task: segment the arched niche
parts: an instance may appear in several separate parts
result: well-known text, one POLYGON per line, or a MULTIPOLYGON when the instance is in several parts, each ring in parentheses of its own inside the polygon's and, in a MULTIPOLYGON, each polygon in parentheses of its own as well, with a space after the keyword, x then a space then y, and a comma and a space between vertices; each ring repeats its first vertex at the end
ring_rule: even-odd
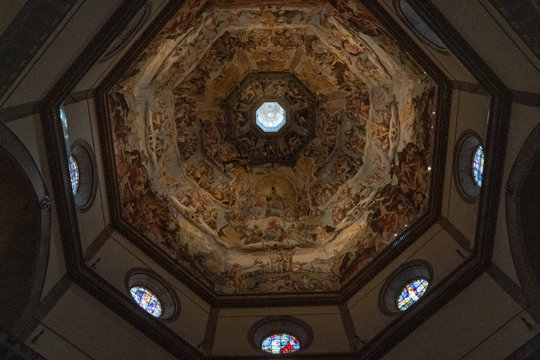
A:
POLYGON ((506 213, 508 234, 512 256, 520 284, 530 305, 529 310, 535 321, 540 322, 540 260, 540 217, 540 189, 538 180, 540 176, 540 123, 529 135, 521 149, 512 167, 506 186, 506 213))
POLYGON ((0 331, 17 336, 26 322, 30 320, 40 299, 44 283, 48 261, 50 234, 50 211, 46 188, 38 168, 26 148, 20 141, 4 124, 0 123, 0 199, 2 210, 0 219, 0 277, 0 331))

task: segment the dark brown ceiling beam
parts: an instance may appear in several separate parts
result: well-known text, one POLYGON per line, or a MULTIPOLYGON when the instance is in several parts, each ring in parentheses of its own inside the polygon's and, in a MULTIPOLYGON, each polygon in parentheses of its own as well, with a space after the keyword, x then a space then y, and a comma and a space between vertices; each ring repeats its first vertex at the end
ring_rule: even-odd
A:
MULTIPOLYGON (((31 116, 40 113, 41 101, 34 101, 36 102, 31 102, 17 105, 0 109, 0 121, 4 122, 8 122, 31 116)), ((94 97, 94 91, 92 90, 88 90, 72 93, 64 100, 63 105, 68 105, 76 103, 90 99, 94 97)))
MULTIPOLYGON (((530 106, 535 107, 540 107, 540 94, 538 93, 529 92, 511 89, 513 96, 513 102, 518 104, 530 106)), ((456 90, 469 93, 489 96, 490 94, 479 84, 457 81, 452 81, 452 87, 456 90)))
POLYGON ((513 94, 513 99, 514 103, 535 107, 539 107, 540 109, 540 94, 538 93, 534 93, 516 90, 512 90, 513 94))

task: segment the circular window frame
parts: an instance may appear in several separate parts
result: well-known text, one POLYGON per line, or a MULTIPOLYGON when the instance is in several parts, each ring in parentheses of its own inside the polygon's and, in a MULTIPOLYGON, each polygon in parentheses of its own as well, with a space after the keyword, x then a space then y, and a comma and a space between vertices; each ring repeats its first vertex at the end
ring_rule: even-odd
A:
POLYGON ((282 137, 285 134, 293 127, 292 123, 293 121, 292 117, 293 113, 292 109, 293 109, 292 105, 284 97, 274 96, 262 96, 254 102, 248 111, 249 124, 254 131, 258 134, 260 138, 265 139, 274 139, 282 137), (285 121, 283 125, 277 131, 273 132, 266 132, 259 126, 257 122, 256 115, 257 111, 263 104, 269 102, 277 102, 285 111, 285 121))
POLYGON ((263 354, 267 356, 279 356, 283 354, 272 354, 262 350, 262 342, 268 337, 277 334, 287 334, 295 337, 300 342, 300 349, 291 354, 299 354, 309 348, 313 340, 313 331, 310 325, 304 321, 292 316, 269 316, 258 321, 252 325, 248 333, 248 340, 250 344, 259 354, 263 354))
MULTIPOLYGON (((97 171, 96 172, 97 167, 94 153, 89 143, 82 139, 76 139, 71 146, 70 154, 77 163, 79 172, 79 183, 77 192, 74 196, 74 201, 77 208, 81 213, 85 213, 92 207, 95 197, 98 182, 97 171)), ((70 177, 70 184, 71 182, 71 175, 70 177)))
POLYGON ((440 37, 425 21, 418 13, 410 3, 408 0, 393 0, 393 4, 395 12, 404 24, 415 34, 418 39, 427 45, 432 49, 436 51, 441 54, 448 55, 449 53, 447 46, 441 47, 430 40, 420 31, 417 29, 407 17, 401 8, 400 3, 405 2, 408 4, 411 9, 415 12, 418 17, 435 36, 444 44, 444 41, 440 37))
POLYGON ((467 130, 462 133, 458 139, 454 150, 453 169, 453 173, 456 187, 461 198, 468 203, 472 203, 476 201, 481 191, 482 187, 477 184, 473 177, 473 165, 475 150, 481 145, 484 152, 484 165, 485 163, 485 148, 479 135, 472 130, 467 130))
POLYGON ((118 54, 129 42, 143 26, 149 19, 152 12, 152 1, 147 1, 137 12, 120 33, 114 39, 105 50, 100 59, 99 62, 100 63, 106 62, 118 54), (137 19, 138 15, 141 18, 137 19))
POLYGON ((399 310, 397 299, 406 285, 416 280, 423 279, 427 281, 428 285, 421 298, 425 297, 432 287, 433 275, 433 270, 430 264, 422 260, 413 260, 400 266, 390 275, 381 289, 379 296, 379 309, 384 314, 394 316, 405 313, 414 306, 417 302, 410 305, 406 310, 399 310))
MULTIPOLYGON (((288 117, 287 116, 287 111, 286 107, 282 106, 280 102, 277 100, 275 101, 266 101, 261 104, 255 111, 255 123, 259 128, 261 130, 266 134, 274 134, 280 132, 282 128, 286 126, 287 124, 288 117), (258 112, 266 103, 274 103, 276 104, 283 110, 284 116, 280 127, 273 131, 267 130, 264 129, 263 126, 267 128, 269 127, 265 125, 264 125, 262 120, 259 120, 258 112)), ((273 127, 274 128, 278 127, 277 126, 277 125, 273 127)))
POLYGON ((125 283, 127 296, 129 297, 131 301, 147 314, 153 318, 165 321, 174 321, 179 317, 180 311, 180 303, 175 293, 167 283, 155 274, 145 269, 132 269, 126 274, 125 283), (131 288, 138 286, 144 288, 151 292, 159 301, 161 305, 162 311, 159 317, 154 316, 139 306, 139 305, 132 296, 130 292, 131 288))

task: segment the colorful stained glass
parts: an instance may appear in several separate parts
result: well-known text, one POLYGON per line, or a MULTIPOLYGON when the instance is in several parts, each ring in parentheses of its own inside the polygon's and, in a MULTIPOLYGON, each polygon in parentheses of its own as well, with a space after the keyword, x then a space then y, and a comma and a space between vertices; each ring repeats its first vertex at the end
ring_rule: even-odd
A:
POLYGON ((75 160, 73 156, 70 156, 69 161, 69 166, 71 183, 73 195, 76 195, 79 187, 79 181, 80 183, 79 174, 79 169, 77 161, 75 160))
POLYGON ((280 334, 276 334, 269 336, 263 340, 261 347, 264 352, 275 354, 280 354, 296 352, 300 349, 300 344, 298 340, 294 336, 284 333, 280 334))
POLYGON ((156 317, 160 317, 162 313, 162 306, 157 296, 156 296, 149 290, 143 287, 135 286, 130 289, 131 295, 141 308, 142 308, 153 316, 156 317))
POLYGON ((265 132, 277 132, 285 125, 286 121, 286 112, 284 108, 277 102, 265 102, 260 106, 256 112, 256 122, 259 127, 265 132))
POLYGON ((416 302, 422 297, 426 290, 429 284, 427 280, 423 279, 419 279, 411 282, 404 287, 401 292, 397 299, 397 305, 399 310, 403 311, 407 309, 416 302))
POLYGON ((472 172, 473 178, 476 184, 480 187, 482 183, 482 176, 484 165, 484 154, 483 149, 481 145, 479 145, 476 149, 473 157, 472 172))

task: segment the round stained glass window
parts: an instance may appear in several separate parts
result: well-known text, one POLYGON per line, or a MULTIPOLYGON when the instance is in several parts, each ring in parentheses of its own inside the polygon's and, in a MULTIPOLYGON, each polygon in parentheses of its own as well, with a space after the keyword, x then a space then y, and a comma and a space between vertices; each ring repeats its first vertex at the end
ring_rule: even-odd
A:
POLYGON ((399 310, 403 311, 409 308, 413 304, 417 302, 424 294, 429 284, 427 280, 423 279, 417 279, 407 284, 402 290, 400 294, 397 299, 397 305, 399 310))
POLYGON ((446 51, 446 46, 442 41, 424 21, 419 15, 411 6, 408 1, 404 0, 399 0, 397 3, 399 9, 402 15, 405 19, 411 28, 419 35, 430 45, 438 50, 442 51, 446 51))
POLYGON ((285 124, 286 120, 286 112, 284 108, 277 102, 265 102, 257 109, 256 114, 256 122, 259 127, 265 132, 276 132, 280 130, 285 124))
POLYGON ((300 349, 300 344, 298 340, 293 336, 288 334, 282 333, 284 334, 276 334, 266 337, 262 342, 262 350, 268 353, 277 354, 282 354, 295 352, 300 349))
POLYGON ((162 314, 162 306, 160 301, 156 295, 155 295, 149 290, 145 288, 137 286, 135 286, 130 289, 130 293, 139 306, 150 314, 155 317, 160 317, 162 314))
POLYGON ((482 184, 482 176, 484 165, 484 154, 483 149, 481 145, 479 145, 476 149, 473 156, 472 171, 472 175, 475 182, 480 188, 482 184))
POLYGON ((79 167, 77 162, 73 156, 70 156, 69 161, 69 165, 70 177, 73 195, 76 195, 78 190, 80 181, 79 174, 79 167))

